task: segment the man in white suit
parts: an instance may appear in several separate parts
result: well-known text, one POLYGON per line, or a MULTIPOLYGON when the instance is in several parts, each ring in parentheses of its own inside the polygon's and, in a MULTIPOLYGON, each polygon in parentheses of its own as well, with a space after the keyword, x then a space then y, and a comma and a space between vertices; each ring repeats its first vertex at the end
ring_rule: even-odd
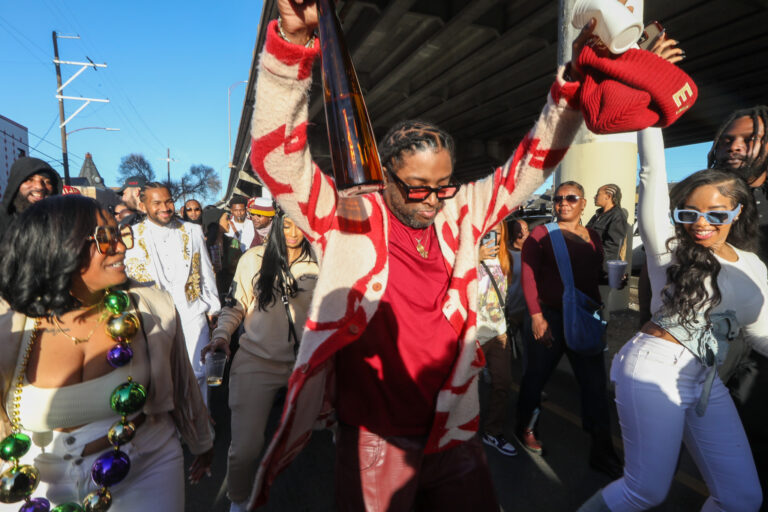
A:
POLYGON ((129 278, 168 291, 172 297, 181 319, 189 357, 200 386, 202 394, 207 404, 207 391, 204 368, 200 361, 200 351, 209 341, 209 323, 212 314, 216 313, 220 308, 215 279, 201 227, 196 224, 185 222, 174 216, 174 204, 169 191, 165 185, 152 182, 142 186, 140 198, 147 212, 147 218, 134 227, 135 245, 126 254, 125 262, 129 278))

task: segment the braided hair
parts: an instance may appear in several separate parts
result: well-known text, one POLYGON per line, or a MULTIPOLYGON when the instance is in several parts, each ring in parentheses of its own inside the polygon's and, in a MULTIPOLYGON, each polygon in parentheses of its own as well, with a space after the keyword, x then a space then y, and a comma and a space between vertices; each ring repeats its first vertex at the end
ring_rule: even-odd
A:
POLYGON ((403 164, 403 157, 419 151, 431 150, 437 152, 444 149, 449 152, 452 165, 455 160, 455 146, 453 138, 446 132, 432 123, 420 120, 403 120, 391 127, 378 146, 382 165, 391 172, 396 172, 403 164))
POLYGON ((744 164, 744 170, 738 174, 749 181, 760 176, 768 169, 768 106, 764 105, 758 105, 754 107, 738 110, 732 113, 728 119, 719 127, 712 146, 708 154, 708 168, 718 167, 716 159, 717 148, 720 146, 723 134, 734 121, 743 117, 748 117, 752 120, 753 126, 752 138, 757 138, 762 120, 763 134, 760 140, 760 149, 757 155, 752 156, 749 150, 744 164))
POLYGON ((620 203, 622 197, 621 190, 619 186, 615 184, 606 184, 599 188, 604 190, 606 194, 610 196, 613 203, 614 207, 621 207, 620 203))

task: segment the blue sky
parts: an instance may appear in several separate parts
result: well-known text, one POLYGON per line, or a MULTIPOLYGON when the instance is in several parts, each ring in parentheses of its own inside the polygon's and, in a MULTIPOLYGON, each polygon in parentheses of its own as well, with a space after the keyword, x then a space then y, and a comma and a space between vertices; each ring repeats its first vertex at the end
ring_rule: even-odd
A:
MULTIPOLYGON (((32 0, 20 2, 4 2, 0 15, 0 70, 0 114, 28 128, 31 154, 49 161, 62 173, 61 156, 55 71, 53 63, 52 30, 67 35, 80 35, 81 39, 59 39, 59 52, 61 60, 84 61, 86 56, 98 63, 107 63, 107 69, 87 70, 65 89, 66 95, 111 99, 109 104, 90 104, 67 125, 68 131, 91 126, 121 128, 118 132, 86 130, 71 134, 69 141, 70 175, 78 175, 86 152, 90 152, 107 185, 118 185, 116 172, 122 157, 131 153, 143 153, 161 178, 166 174, 166 147, 171 150, 171 176, 179 177, 194 164, 208 165, 220 172, 224 186, 228 175, 227 100, 228 87, 237 81, 247 79, 262 6, 261 1, 231 0, 224 2, 135 1, 131 2, 112 2, 32 0)), ((242 84, 232 89, 232 133, 235 138, 246 87, 242 84)), ((74 112, 80 102, 65 101, 66 116, 74 112)), ((79 68, 71 66, 61 66, 64 80, 79 68)))
MULTIPOLYGON (((55 30, 64 35, 79 35, 81 39, 59 39, 60 59, 83 62, 87 56, 97 63, 107 63, 108 69, 86 70, 64 91, 67 95, 110 99, 110 104, 89 104, 67 127, 68 131, 91 126, 117 128, 121 131, 83 130, 69 136, 70 175, 77 176, 86 152, 90 152, 108 187, 119 185, 116 172, 122 157, 131 153, 143 153, 161 179, 166 173, 166 147, 171 149, 171 176, 178 178, 193 164, 208 165, 219 171, 224 186, 228 177, 227 92, 230 85, 248 77, 262 5, 261 1, 231 0, 224 2, 180 2, 175 0, 119 2, 32 0, 23 2, 5 2, 0 13, 0 69, 0 114, 28 128, 31 154, 48 161, 62 174, 60 140, 51 32, 55 30)), ((667 155, 670 180, 676 180, 704 167, 708 143, 669 150, 667 155)), ((232 89, 232 138, 236 136, 245 90, 243 83, 232 89)), ((74 112, 80 102, 66 101, 66 116, 74 112)), ((63 66, 64 81, 78 69, 72 66, 63 66)))

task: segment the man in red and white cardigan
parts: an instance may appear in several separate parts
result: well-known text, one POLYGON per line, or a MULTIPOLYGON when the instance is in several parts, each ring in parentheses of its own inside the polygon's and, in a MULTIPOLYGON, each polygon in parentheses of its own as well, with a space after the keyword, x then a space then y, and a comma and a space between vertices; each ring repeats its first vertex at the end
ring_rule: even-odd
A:
MULTIPOLYGON (((452 183, 453 149, 449 136, 428 123, 405 122, 390 133, 380 147, 387 184, 384 192, 340 200, 332 180, 313 163, 306 137, 308 101, 313 63, 319 52, 319 42, 309 43, 318 19, 313 1, 279 0, 281 29, 275 20, 269 26, 256 89, 251 160, 254 171, 312 244, 321 267, 279 427, 261 463, 248 507, 265 503, 272 480, 305 446, 313 429, 338 419, 336 505, 342 510, 409 510, 415 507, 431 510, 498 510, 486 462, 477 436, 479 413, 477 378, 485 359, 476 339, 477 254, 480 238, 538 188, 564 156, 582 119, 577 107, 578 82, 565 82, 561 68, 540 117, 509 160, 485 180, 463 185, 452 199, 438 200, 437 189, 452 183), (427 186, 435 189, 422 201, 407 200, 409 186, 427 186)), ((583 44, 592 29, 587 27, 575 44, 583 44)))

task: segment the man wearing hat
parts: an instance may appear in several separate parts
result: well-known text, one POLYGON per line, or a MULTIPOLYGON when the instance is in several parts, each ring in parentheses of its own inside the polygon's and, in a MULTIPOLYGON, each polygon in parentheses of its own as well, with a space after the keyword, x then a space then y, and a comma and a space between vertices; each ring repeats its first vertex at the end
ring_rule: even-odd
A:
POLYGON ((10 170, 7 186, 3 194, 2 202, 0 206, 0 239, 8 226, 16 215, 26 209, 32 204, 49 196, 61 194, 62 190, 62 182, 58 174, 49 164, 42 160, 30 157, 22 157, 15 161, 10 170))
POLYGON ((146 212, 145 206, 140 199, 140 191, 147 183, 146 178, 140 175, 128 177, 122 186, 117 192, 121 198, 123 203, 134 212, 124 218, 120 223, 122 225, 136 225, 144 219, 146 212))
POLYGON ((271 223, 275 215, 275 208, 271 199, 260 197, 254 197, 249 200, 247 204, 247 210, 251 220, 254 230, 254 237, 249 247, 254 247, 265 243, 271 226, 271 223))
POLYGON ((122 201, 130 208, 138 211, 145 212, 145 209, 140 199, 140 192, 147 182, 146 178, 140 175, 128 177, 117 193, 121 196, 122 201))

